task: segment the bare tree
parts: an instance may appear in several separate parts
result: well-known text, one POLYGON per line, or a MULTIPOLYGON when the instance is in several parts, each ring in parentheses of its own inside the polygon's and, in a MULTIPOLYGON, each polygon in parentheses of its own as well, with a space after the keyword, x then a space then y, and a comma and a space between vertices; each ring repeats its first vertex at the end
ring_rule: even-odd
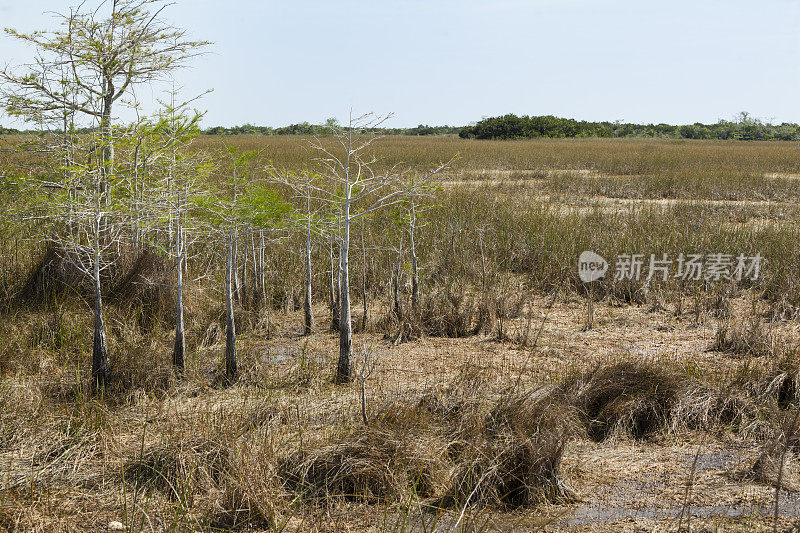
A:
POLYGON ((376 158, 366 152, 378 137, 374 130, 392 115, 378 116, 372 113, 355 117, 351 114, 347 126, 343 128, 334 127, 335 135, 332 142, 317 139, 311 144, 320 154, 316 161, 322 166, 324 181, 311 186, 312 192, 318 200, 332 205, 336 220, 336 238, 339 254, 339 279, 340 301, 339 328, 340 346, 336 374, 336 382, 349 382, 352 378, 352 327, 350 293, 349 264, 352 225, 354 221, 389 205, 397 203, 419 190, 440 174, 450 162, 441 164, 412 183, 405 183, 397 166, 379 170, 376 158))
POLYGON ((279 220, 288 212, 289 207, 273 189, 257 185, 256 171, 262 167, 259 163, 260 153, 253 151, 242 152, 227 146, 227 163, 220 189, 210 194, 197 198, 195 202, 205 214, 209 231, 223 240, 225 261, 224 296, 226 312, 226 339, 224 356, 226 381, 231 383, 238 379, 238 360, 236 346, 236 332, 234 300, 234 281, 237 268, 236 257, 236 241, 241 232, 242 227, 274 228, 279 220), (243 183, 247 183, 248 187, 244 190, 243 183))
MULTIPOLYGON (((313 274, 312 265, 313 237, 326 238, 330 235, 330 222, 325 219, 321 210, 315 201, 312 185, 320 179, 312 173, 308 172, 302 174, 282 173, 272 170, 272 176, 271 181, 287 187, 294 193, 294 199, 300 201, 303 205, 301 209, 296 212, 297 217, 294 224, 296 230, 302 231, 305 243, 304 250, 304 291, 303 306, 304 312, 303 335, 309 335, 313 332, 314 324, 312 302, 313 274)), ((332 254, 330 262, 333 266, 332 254)))

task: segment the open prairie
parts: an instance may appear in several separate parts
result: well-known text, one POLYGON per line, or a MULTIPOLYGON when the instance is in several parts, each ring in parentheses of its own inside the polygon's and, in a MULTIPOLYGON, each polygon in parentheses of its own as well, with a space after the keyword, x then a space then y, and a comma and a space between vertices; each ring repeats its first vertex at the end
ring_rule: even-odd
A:
MULTIPOLYGON (((374 142, 375 171, 400 168, 404 176, 423 175, 441 162, 453 160, 432 182, 436 187, 416 200, 413 223, 407 203, 394 204, 353 223, 349 268, 355 378, 342 385, 333 380, 341 345, 334 321, 333 244, 315 235, 311 254, 313 331, 304 335, 305 232, 297 225, 275 223, 263 248, 265 269, 258 271, 261 228, 240 226, 233 261, 238 380, 226 381, 225 242, 216 237, 195 238, 185 259, 185 371, 173 369, 176 261, 148 241, 125 239, 105 250, 113 259, 103 276, 110 377, 100 392, 92 388, 92 289, 48 236, 54 230, 39 217, 47 197, 31 194, 19 177, 48 177, 47 156, 23 150, 25 137, 8 136, 0 157, 0 529, 12 531, 350 531, 749 531, 800 528, 800 148, 792 142, 571 139, 480 141, 443 137, 388 136, 374 142), (578 260, 583 251, 593 251, 609 262, 607 276, 587 284, 581 279, 578 260), (705 259, 697 279, 680 271, 691 254, 705 259), (617 271, 633 254, 642 254, 641 276, 617 271), (667 254, 672 270, 648 278, 650 262, 667 254), (418 269, 418 296, 412 288, 414 262, 418 269)), ((243 195, 277 173, 319 171, 318 153, 305 137, 198 136, 190 150, 215 154, 201 180, 209 190, 224 178, 229 153, 252 150, 259 154, 239 183, 243 195)), ((274 179, 271 185, 295 211, 303 211, 305 200, 274 179)))

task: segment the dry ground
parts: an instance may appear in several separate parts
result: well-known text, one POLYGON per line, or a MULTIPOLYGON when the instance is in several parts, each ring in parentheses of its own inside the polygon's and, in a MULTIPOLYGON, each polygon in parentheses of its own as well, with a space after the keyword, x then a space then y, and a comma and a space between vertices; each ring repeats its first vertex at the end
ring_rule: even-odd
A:
MULTIPOLYGON (((800 327, 794 307, 781 316, 776 306, 743 289, 721 305, 709 295, 683 296, 679 307, 674 294, 646 298, 642 304, 623 304, 609 297, 595 304, 593 328, 586 328, 586 302, 572 290, 560 288, 537 296, 507 323, 503 342, 488 334, 453 339, 427 336, 394 345, 377 325, 387 306, 375 302, 368 331, 354 335, 357 353, 368 347, 377 357, 376 373, 365 383, 370 427, 381 428, 382 420, 457 382, 470 372, 482 378, 471 383, 494 397, 513 387, 546 391, 579 375, 627 362, 664 368, 683 379, 700 382, 746 404, 747 420, 696 427, 666 423, 644 436, 618 431, 599 441, 578 430, 567 439, 558 470, 565 485, 575 493, 575 501, 543 501, 513 509, 497 505, 451 506, 435 511, 430 498, 402 492, 367 502, 335 494, 311 496, 288 485, 282 468, 291 461, 360 434, 362 430, 360 385, 335 386, 330 382, 339 340, 327 331, 328 309, 316 307, 317 334, 300 337, 300 312, 273 313, 271 329, 245 328, 239 342, 243 379, 231 387, 216 385, 223 347, 221 336, 196 331, 186 382, 176 383, 169 370, 170 332, 163 327, 145 335, 129 331, 127 322, 110 320, 115 356, 140 369, 131 379, 135 386, 99 399, 85 392, 86 353, 63 346, 24 351, 30 360, 3 370, 0 394, 0 531, 104 531, 117 520, 129 531, 195 530, 374 531, 739 531, 800 529, 800 457, 795 436, 779 441, 798 405, 796 389, 787 405, 778 405, 774 385, 778 376, 800 384, 797 366, 800 327), (773 522, 777 476, 752 476, 753 464, 774 441, 786 447, 777 523, 773 522), (742 336, 713 352, 723 325, 742 336), (518 340, 527 327, 537 342, 521 348, 518 340)), ((578 140, 574 142, 472 143, 471 162, 455 169, 443 184, 445 191, 471 188, 524 205, 543 203, 568 214, 623 212, 685 203, 721 215, 719 224, 742 228, 797 228, 798 214, 794 199, 797 150, 787 143, 759 144, 612 142, 578 140), (676 176, 703 171, 706 160, 727 162, 729 157, 733 188, 683 188, 676 176)), ((28 338, 51 322, 53 311, 26 311, 10 318, 11 327, 1 330, 8 358, 16 338, 28 338)), ((425 164, 460 150, 465 144, 453 139, 436 139, 418 154, 425 164)), ((268 140, 277 159, 305 161, 305 156, 279 146, 295 140, 268 140)), ((390 140, 395 160, 417 153, 416 140, 390 140)), ((82 336, 88 324, 80 311, 67 311, 66 321, 82 336)), ((437 472, 439 481, 452 479, 453 471, 437 472)), ((259 139, 245 138, 236 142, 258 144, 259 139)))
MULTIPOLYGON (((255 332, 242 339, 242 353, 251 374, 234 388, 212 389, 199 376, 212 374, 223 345, 202 348, 196 361, 198 375, 163 398, 142 395, 113 408, 89 399, 83 403, 55 396, 51 384, 38 375, 6 381, 4 387, 19 387, 20 404, 27 405, 31 394, 46 418, 30 439, 22 428, 18 447, 5 448, 0 456, 0 468, 5 486, 0 524, 7 529, 97 531, 118 520, 135 529, 154 530, 184 524, 169 497, 121 482, 122 466, 165 442, 186 441, 214 434, 234 417, 263 417, 280 430, 272 436, 277 455, 341 433, 342 428, 360 425, 360 402, 358 386, 334 387, 328 380, 338 339, 324 332, 308 338, 298 337, 300 315, 280 315, 279 327, 269 339, 255 332), (297 373, 302 359, 317 373, 302 384, 297 373), (73 432, 63 424, 85 424, 91 429, 73 432)), ((538 530, 601 531, 676 530, 680 514, 690 514, 692 529, 728 530, 771 529, 775 490, 770 484, 744 480, 735 474, 751 467, 764 442, 726 431, 665 431, 642 440, 616 437, 598 443, 581 437, 568 442, 561 468, 565 483, 576 492, 579 501, 569 504, 547 504, 511 512, 500 509, 468 509, 459 527, 481 531, 531 531, 538 530)), ((371 345, 378 356, 378 373, 367 383, 369 411, 378 411, 387 400, 416 401, 427 391, 450 382, 466 364, 499 381, 522 374, 525 382, 537 386, 561 379, 568 371, 626 360, 655 362, 694 375, 730 375, 747 359, 709 350, 721 320, 707 313, 676 316, 672 309, 651 311, 645 306, 597 305, 594 328, 585 330, 585 303, 575 297, 561 296, 549 310, 546 297, 534 302, 531 315, 537 327, 544 323, 537 347, 525 349, 482 336, 459 339, 424 338, 395 346, 374 332, 356 335, 355 345, 371 345)), ((292 506, 283 510, 287 531, 398 531, 399 508, 341 502, 330 506, 292 506)), ((450 531, 459 509, 438 515, 411 509, 406 518, 409 530, 422 531, 438 516, 437 531, 450 531)), ((791 486, 780 497, 781 528, 800 520, 800 494, 791 486)), ((796 339, 798 324, 787 322, 768 325, 779 338, 796 339)), ((788 454, 786 479, 800 474, 795 456, 788 454)), ((745 313, 750 304, 745 296, 734 302, 734 313, 745 313)), ((509 332, 524 328, 525 318, 514 319, 509 332)), ((316 310, 319 324, 328 320, 324 309, 316 310)))

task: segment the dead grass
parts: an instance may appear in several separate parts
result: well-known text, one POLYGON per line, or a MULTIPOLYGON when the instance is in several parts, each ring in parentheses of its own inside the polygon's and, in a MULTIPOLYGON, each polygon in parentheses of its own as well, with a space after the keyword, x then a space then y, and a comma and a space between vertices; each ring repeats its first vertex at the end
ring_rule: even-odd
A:
POLYGON ((564 483, 559 468, 566 444, 578 434, 576 420, 571 408, 538 392, 526 393, 511 391, 500 395, 491 406, 471 412, 467 410, 460 412, 459 439, 450 444, 457 465, 446 492, 439 502, 445 506, 502 506, 514 508, 528 507, 545 502, 571 502, 576 496, 564 483))
MULTIPOLYGON (((606 525, 595 520, 583 529, 627 527, 645 491, 651 507, 666 515, 682 503, 688 467, 674 459, 699 441, 741 456, 748 468, 798 402, 800 373, 790 340, 796 338, 798 211, 787 202, 798 189, 792 173, 799 162, 795 145, 582 140, 468 143, 453 139, 387 139, 378 144, 389 162, 403 160, 418 168, 467 149, 420 234, 421 307, 412 313, 405 294, 401 321, 389 313, 387 264, 395 264, 393 212, 370 219, 366 276, 372 321, 357 340, 376 344, 386 357, 367 389, 369 424, 359 424, 359 390, 330 384, 337 339, 317 331, 300 350, 297 307, 301 275, 290 240, 269 248, 267 307, 238 307, 242 380, 229 388, 210 387, 222 353, 218 264, 187 294, 187 375, 182 383, 175 382, 169 360, 173 306, 169 267, 156 253, 126 254, 107 278, 109 347, 114 374, 103 396, 91 396, 86 388, 90 337, 84 286, 54 252, 18 244, 31 228, 0 230, 0 528, 37 531, 105 529, 111 520, 122 520, 130 530, 336 530, 353 529, 412 530, 430 514, 464 515, 464 523, 497 517, 498 527, 536 528, 603 492, 602 510, 619 508, 606 525), (620 253, 763 253, 769 262, 762 281, 714 291, 704 285, 604 280, 595 292, 595 327, 585 331, 585 292, 573 264, 584 249, 594 249, 609 259, 620 253), (741 312, 743 293, 763 301, 758 313, 741 312), (509 343, 523 329, 538 340, 534 348, 509 343), (696 311, 691 317, 677 303, 688 298, 696 311), (771 323, 754 320, 769 303, 771 323), (381 343, 380 333, 408 343, 381 343), (384 517, 405 516, 394 529, 384 517)), ((718 497, 740 510, 769 500, 770 492, 743 478, 734 484, 714 471, 700 475, 705 503, 718 497)), ((276 166, 306 165, 307 157, 295 139, 244 137, 230 140, 243 147, 264 147, 276 166)), ((201 273, 214 252, 210 243, 199 243, 191 269, 201 273)), ((326 299, 324 275, 315 277, 314 302, 326 299)), ((327 254, 316 249, 314 271, 327 273, 327 254)), ((792 483, 798 451, 792 441, 787 466, 792 483)), ((360 254, 354 253, 352 271, 361 272, 360 254)), ((775 453, 763 470, 775 473, 775 453)), ((319 330, 330 320, 320 311, 319 330)))
POLYGON ((589 436, 596 441, 629 436, 635 439, 646 439, 669 431, 692 430, 714 430, 720 427, 741 431, 755 414, 755 407, 735 390, 729 387, 718 389, 651 361, 631 361, 599 364, 589 371, 574 374, 566 379, 557 393, 570 400, 577 410, 589 436))
POLYGON ((740 357, 762 357, 779 358, 782 347, 769 328, 763 324, 758 316, 752 316, 748 319, 728 321, 717 330, 715 338, 710 350, 740 357))
POLYGON ((286 487, 304 499, 318 503, 334 503, 329 499, 338 497, 346 500, 373 503, 402 501, 411 492, 421 497, 427 497, 434 493, 437 480, 436 448, 425 446, 431 442, 424 442, 384 429, 364 427, 348 432, 331 443, 309 451, 305 450, 297 452, 280 465, 279 470, 286 487))

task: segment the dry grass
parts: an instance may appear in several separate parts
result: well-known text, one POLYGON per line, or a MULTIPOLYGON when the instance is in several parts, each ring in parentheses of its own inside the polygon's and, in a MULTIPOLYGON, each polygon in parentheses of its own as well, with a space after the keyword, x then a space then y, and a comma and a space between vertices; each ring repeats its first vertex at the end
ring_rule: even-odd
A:
POLYGON ((575 406, 589 436, 598 442, 612 437, 642 439, 662 435, 668 431, 731 429, 742 431, 757 414, 757 408, 739 391, 729 386, 716 388, 652 361, 602 362, 592 369, 566 378, 557 392, 575 406))
POLYGON ((428 508, 473 507, 530 507, 538 503, 568 501, 574 496, 565 486, 559 474, 559 466, 566 444, 578 434, 570 407, 555 402, 540 392, 504 391, 492 393, 484 379, 472 366, 466 368, 446 387, 426 392, 415 404, 389 402, 375 415, 369 425, 350 429, 309 450, 301 449, 286 459, 278 469, 286 487, 304 499, 332 504, 337 496, 346 500, 374 503, 397 503, 411 498, 425 500, 428 508))
MULTIPOLYGON (((242 380, 235 386, 214 388, 222 353, 221 266, 211 261, 214 243, 199 243, 189 264, 190 275, 209 273, 187 293, 188 369, 183 382, 176 381, 169 362, 174 301, 170 266, 153 252, 123 253, 106 280, 108 338, 114 374, 103 396, 92 396, 86 388, 90 334, 84 283, 53 250, 29 242, 36 229, 2 221, 0 233, 0 528, 18 531, 96 531, 119 519, 129 530, 428 531, 431 519, 444 515, 470 532, 482 516, 498 522, 497 528, 621 529, 645 498, 654 518, 641 527, 666 526, 683 503, 688 466, 674 459, 699 442, 737 457, 736 468, 747 470, 764 454, 762 479, 740 478, 732 485, 711 458, 697 467, 704 513, 714 517, 713 497, 749 514, 732 520, 742 531, 768 523, 757 516, 771 496, 763 482, 774 477, 777 454, 768 451, 798 403, 800 376, 795 349, 800 245, 797 207, 788 202, 800 189, 793 176, 800 159, 794 144, 604 140, 469 142, 456 139, 387 138, 376 145, 388 164, 403 161, 417 170, 461 152, 418 237, 422 291, 419 309, 412 311, 408 293, 401 293, 401 319, 393 315, 389 290, 397 240, 396 212, 375 215, 367 232, 368 262, 361 266, 360 248, 352 254, 354 281, 364 267, 372 320, 355 341, 374 344, 383 355, 376 377, 367 383, 368 425, 360 424, 360 390, 330 382, 337 340, 326 332, 327 250, 318 247, 313 256, 318 333, 300 340, 297 307, 302 274, 296 253, 302 243, 294 237, 268 248, 268 306, 245 302, 236 308, 242 380), (592 248, 609 259, 620 253, 761 253, 769 260, 762 281, 729 286, 604 280, 588 295, 573 267, 579 252, 592 248), (589 504, 619 512, 581 525, 557 517, 587 508, 589 504), (595 300, 595 328, 585 329, 585 297, 595 300)), ((304 168, 310 153, 297 138, 236 137, 228 140, 242 148, 263 148, 276 166, 304 168)), ((795 483, 798 448, 790 438, 785 481, 795 483)), ((203 137, 198 145, 218 150, 219 139, 203 137)), ((403 257, 401 285, 408 279, 408 257, 403 257)), ((4 208, 21 200, 3 192, 4 208)), ((787 506, 786 517, 796 516, 799 503, 787 506)), ((361 302, 360 278, 351 300, 361 302)))
POLYGON ((430 442, 423 442, 388 430, 363 427, 337 437, 336 441, 312 450, 301 450, 284 461, 279 468, 286 487, 304 499, 316 502, 334 503, 333 498, 339 497, 348 500, 372 503, 401 501, 412 492, 419 497, 427 497, 434 493, 438 463, 435 456, 436 450, 429 447, 430 442))
POLYGON ((729 321, 720 326, 715 336, 714 342, 710 350, 740 357, 762 357, 779 358, 782 347, 769 328, 762 323, 758 316, 754 316, 747 319, 736 321, 729 321))

